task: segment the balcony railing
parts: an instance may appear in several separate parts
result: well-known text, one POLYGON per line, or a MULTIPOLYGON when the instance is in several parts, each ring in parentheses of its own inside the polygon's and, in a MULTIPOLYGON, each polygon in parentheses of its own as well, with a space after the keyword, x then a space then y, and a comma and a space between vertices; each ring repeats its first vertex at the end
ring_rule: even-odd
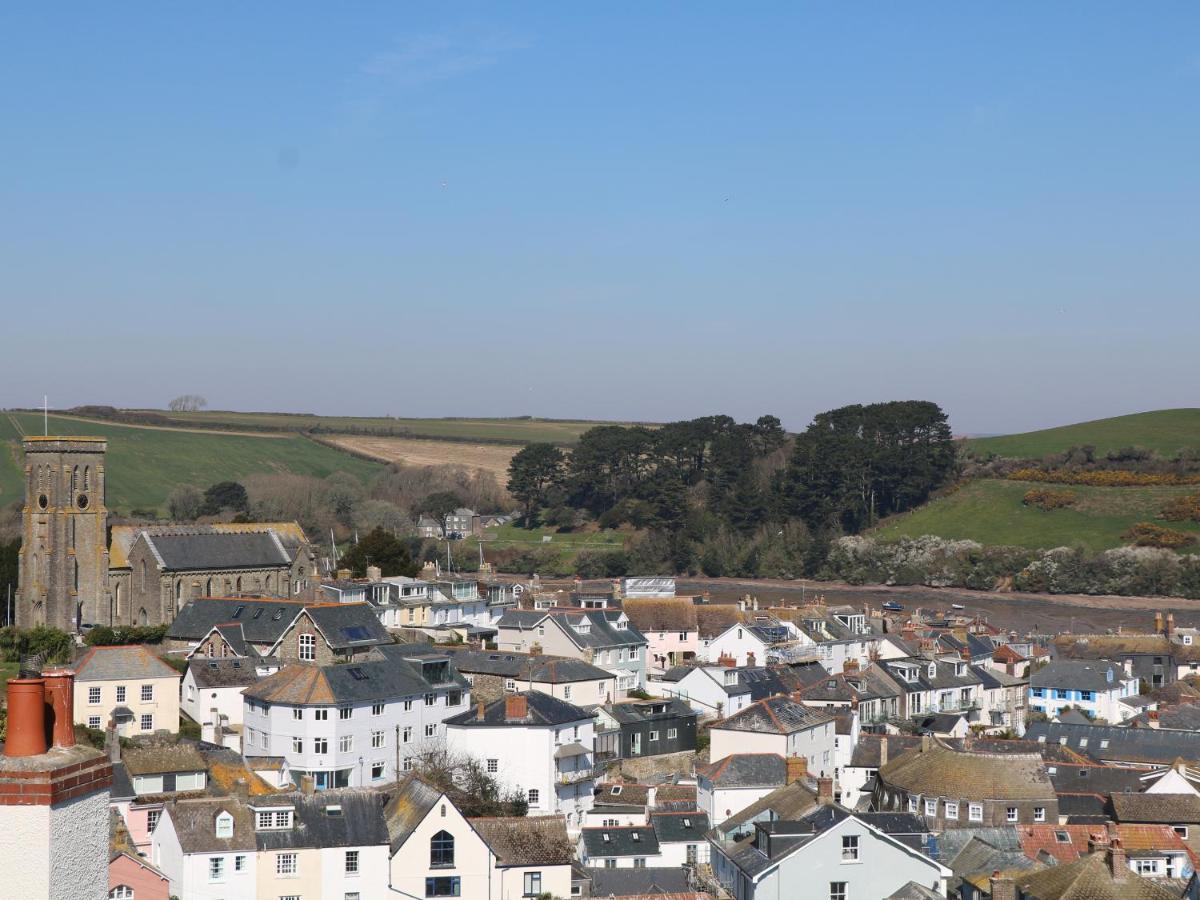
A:
POLYGON ((595 769, 591 766, 583 768, 558 772, 558 784, 567 785, 577 784, 595 777, 595 769))

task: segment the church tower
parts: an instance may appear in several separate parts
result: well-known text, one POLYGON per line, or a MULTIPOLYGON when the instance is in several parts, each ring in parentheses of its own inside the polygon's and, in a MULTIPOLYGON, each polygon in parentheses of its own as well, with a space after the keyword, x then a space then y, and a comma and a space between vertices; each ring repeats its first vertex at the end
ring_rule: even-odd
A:
POLYGON ((16 605, 16 624, 23 629, 45 624, 74 633, 83 623, 104 624, 110 622, 107 597, 108 558, 104 476, 106 440, 100 437, 37 437, 25 437, 25 499, 19 567, 18 601, 16 605))

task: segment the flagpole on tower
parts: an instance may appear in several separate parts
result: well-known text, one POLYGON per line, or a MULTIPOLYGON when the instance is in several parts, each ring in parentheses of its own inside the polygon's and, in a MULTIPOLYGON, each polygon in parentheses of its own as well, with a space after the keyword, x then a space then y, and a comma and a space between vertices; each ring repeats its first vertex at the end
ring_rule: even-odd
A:
POLYGON ((48 436, 48 395, 44 395, 44 401, 43 405, 44 411, 44 436, 48 436))

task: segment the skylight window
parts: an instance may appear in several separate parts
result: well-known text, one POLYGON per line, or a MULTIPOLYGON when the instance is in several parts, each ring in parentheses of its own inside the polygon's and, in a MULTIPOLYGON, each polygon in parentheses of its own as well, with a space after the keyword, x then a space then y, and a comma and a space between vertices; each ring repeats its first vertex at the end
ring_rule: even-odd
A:
POLYGON ((347 670, 355 680, 360 681, 368 680, 369 676, 365 673, 363 669, 358 667, 353 667, 347 670))
POLYGON ((1056 831, 1055 833, 1056 841, 1060 843, 1070 843, 1071 841, 1070 836, 1067 832, 1063 831, 1056 831))
POLYGON ((238 619, 242 615, 245 610, 245 605, 239 605, 234 612, 232 616, 233 619, 238 619))
POLYGON ((622 785, 616 785, 611 788, 611 796, 620 796, 622 789, 622 785))
POLYGON ((263 608, 259 607, 254 612, 252 618, 257 620, 261 616, 263 612, 263 608))

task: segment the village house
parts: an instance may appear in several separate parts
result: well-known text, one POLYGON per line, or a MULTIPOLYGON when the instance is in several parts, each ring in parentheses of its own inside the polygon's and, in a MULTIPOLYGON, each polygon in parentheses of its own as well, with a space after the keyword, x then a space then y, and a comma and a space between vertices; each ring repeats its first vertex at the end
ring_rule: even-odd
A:
POLYGON ((617 827, 583 828, 580 835, 577 852, 581 863, 586 867, 621 868, 641 868, 666 866, 655 830, 652 826, 625 826, 617 827))
POLYGON ((1091 635, 1061 634, 1053 639, 1053 651, 1057 659, 1110 660, 1127 670, 1128 674, 1152 688, 1163 686, 1200 671, 1200 643, 1186 643, 1182 640, 1174 640, 1174 614, 1169 614, 1164 622, 1161 612, 1156 614, 1156 625, 1154 634, 1127 633, 1091 635))
POLYGON ((181 674, 143 645, 92 647, 74 664, 74 722, 95 729, 106 728, 111 719, 121 737, 153 734, 157 731, 177 732, 179 728, 179 686, 181 674))
POLYGON ((801 756, 807 760, 807 771, 815 777, 832 776, 834 771, 835 728, 833 716, 824 710, 806 707, 787 697, 773 697, 758 702, 731 716, 717 722, 710 728, 710 757, 717 759, 737 753, 773 753, 783 757, 801 756))
POLYGON ((1131 674, 1132 663, 1121 664, 1103 660, 1059 659, 1033 672, 1029 681, 1030 708, 1035 712, 1044 713, 1051 718, 1056 718, 1065 708, 1074 707, 1085 713, 1089 718, 1117 724, 1132 716, 1134 711, 1121 705, 1120 700, 1138 694, 1139 680, 1131 674))
POLYGON ((845 806, 852 809, 864 808, 864 804, 868 805, 871 794, 871 783, 880 767, 887 764, 891 758, 920 746, 921 738, 915 735, 898 735, 861 733, 851 753, 849 762, 841 766, 838 775, 838 787, 840 794, 840 802, 845 806))
POLYGON ((166 875, 148 863, 146 859, 125 851, 115 851, 110 859, 108 871, 108 897, 112 900, 169 900, 169 880, 166 875))
POLYGON ((588 707, 610 702, 616 697, 616 676, 610 672, 577 658, 524 653, 466 649, 443 646, 431 649, 449 657, 471 686, 473 697, 490 702, 507 693, 529 690, 538 691, 579 706, 588 707))
MULTIPOLYGON (((921 897, 946 897, 951 870, 885 830, 892 823, 884 819, 871 822, 836 806, 823 806, 797 821, 757 822, 753 836, 733 843, 711 836, 713 875, 735 900, 789 896, 798 885, 810 886, 808 896, 838 900, 858 898, 921 897), (911 883, 928 893, 899 893, 911 883)), ((913 826, 898 822, 905 829, 913 826)))
POLYGON ((596 774, 594 766, 594 724, 591 712, 534 690, 509 694, 489 704, 481 703, 445 721, 446 746, 449 751, 482 761, 487 773, 495 776, 506 787, 520 789, 526 795, 531 815, 554 813, 565 817, 568 830, 575 834, 582 825, 585 813, 591 808, 596 774))
POLYGON ((675 666, 658 677, 651 677, 647 686, 647 691, 658 696, 676 698, 689 704, 693 711, 703 718, 722 717, 736 713, 752 703, 752 690, 749 684, 741 680, 738 670, 730 666, 712 665, 675 666))
MULTIPOLYGON (((235 658, 219 659, 190 659, 182 680, 181 710, 195 723, 215 729, 214 735, 235 735, 239 747, 243 715, 242 691, 260 680, 255 667, 249 660, 235 658)), ((213 743, 225 743, 223 739, 213 743)))
POLYGON ((1055 823, 1059 814, 1057 794, 1049 778, 1041 755, 1034 753, 995 753, 958 750, 929 735, 924 735, 918 748, 900 755, 889 755, 889 761, 878 768, 871 804, 872 810, 906 812, 921 815, 934 831, 962 827, 1055 823))
POLYGON ((546 654, 581 659, 611 672, 617 679, 618 700, 629 691, 643 687, 646 680, 646 638, 621 610, 594 610, 553 608, 549 610, 508 610, 498 622, 497 649, 525 652, 535 648, 546 654))
POLYGON ((1194 869, 1189 848, 1175 831, 1167 825, 1119 824, 1109 822, 1102 826, 1084 825, 1029 825, 1016 828, 1022 851, 1032 860, 1053 860, 1058 864, 1071 862, 1089 854, 1099 835, 1103 835, 1109 844, 1118 839, 1123 848, 1129 870, 1145 877, 1184 879, 1190 877, 1194 869))
POLYGON ((1190 760, 1196 757, 1196 738, 1194 733, 1148 728, 1132 728, 1118 725, 1072 724, 1056 722, 1032 722, 1026 729, 1025 739, 1046 745, 1055 745, 1102 763, 1146 769, 1169 767, 1178 759, 1190 760))
POLYGON ((408 772, 420 754, 445 742, 445 721, 469 706, 469 686, 446 658, 411 655, 403 645, 374 648, 373 655, 350 664, 314 665, 290 665, 244 690, 243 751, 247 757, 282 756, 296 779, 311 775, 317 789, 376 786, 397 778, 396 765, 408 772))
POLYGON ((696 713, 685 703, 679 699, 629 700, 597 707, 595 745, 597 759, 630 759, 645 756, 696 751, 696 713))
POLYGON ((900 717, 910 719, 934 713, 965 713, 971 721, 977 720, 982 706, 982 680, 967 661, 954 655, 935 659, 911 657, 887 660, 879 663, 884 672, 901 690, 900 717))
POLYGON ((488 818, 465 818, 450 798, 415 775, 409 775, 392 794, 384 812, 389 837, 390 855, 388 886, 390 896, 417 898, 456 897, 502 900, 541 896, 570 897, 572 890, 572 850, 561 815, 488 818))
POLYGON ((771 653, 779 654, 785 648, 811 648, 816 642, 801 631, 794 623, 764 614, 753 614, 746 621, 734 623, 709 641, 705 653, 708 661, 714 663, 723 658, 732 658, 736 666, 749 666, 762 665, 772 661, 771 653))
POLYGON ((807 760, 803 757, 792 757, 788 759, 773 753, 745 753, 728 755, 708 764, 698 764, 696 768, 697 782, 697 808, 707 814, 713 823, 723 822, 785 785, 807 778, 807 760))
POLYGON ((651 811, 649 818, 660 848, 661 864, 665 866, 688 866, 693 868, 709 863, 709 848, 705 836, 709 829, 709 819, 706 813, 696 810, 679 810, 672 809, 651 811))
POLYGON ((695 660, 699 651, 699 636, 696 609, 690 598, 666 599, 634 599, 627 596, 622 607, 632 623, 648 640, 647 672, 652 674, 661 673, 674 666, 685 665, 695 660))

